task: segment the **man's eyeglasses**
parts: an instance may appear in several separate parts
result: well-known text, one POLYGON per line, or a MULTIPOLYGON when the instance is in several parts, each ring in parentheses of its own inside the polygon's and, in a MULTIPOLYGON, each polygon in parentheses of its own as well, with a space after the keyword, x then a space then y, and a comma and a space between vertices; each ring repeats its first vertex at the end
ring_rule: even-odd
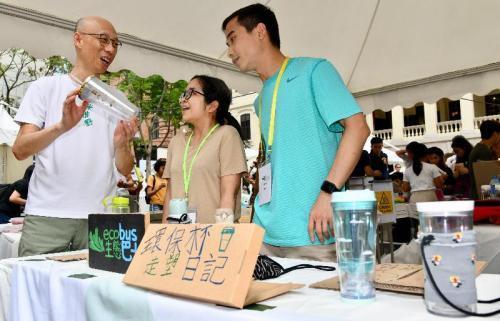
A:
POLYGON ((200 95, 205 96, 204 93, 198 91, 193 88, 189 88, 184 91, 179 98, 179 101, 188 100, 192 97, 193 93, 196 93, 200 95))
POLYGON ((99 40, 102 46, 105 46, 109 44, 110 43, 112 44, 113 48, 117 49, 117 48, 122 46, 122 42, 121 41, 117 39, 113 39, 108 36, 109 35, 103 34, 88 33, 77 31, 82 34, 91 36, 99 40))

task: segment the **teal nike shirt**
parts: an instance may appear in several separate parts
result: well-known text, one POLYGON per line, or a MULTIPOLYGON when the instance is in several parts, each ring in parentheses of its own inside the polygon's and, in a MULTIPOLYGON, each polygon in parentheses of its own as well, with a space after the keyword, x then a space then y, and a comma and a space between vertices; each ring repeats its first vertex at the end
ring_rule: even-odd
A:
MULTIPOLYGON (((274 140, 271 157, 272 175, 272 195, 271 202, 260 206, 258 196, 255 202, 255 223, 265 228, 264 242, 271 245, 284 247, 307 246, 320 243, 311 243, 307 230, 310 211, 319 194, 321 185, 326 178, 335 158, 342 134, 343 128, 339 121, 361 112, 360 108, 332 64, 324 59, 300 57, 290 59, 282 78, 277 98, 274 140)), ((272 97, 278 71, 273 76, 266 80, 261 91, 262 101, 261 132, 267 145, 272 97)), ((254 103, 255 111, 259 114, 258 97, 254 103)), ((333 238, 324 243, 334 243, 333 238)))

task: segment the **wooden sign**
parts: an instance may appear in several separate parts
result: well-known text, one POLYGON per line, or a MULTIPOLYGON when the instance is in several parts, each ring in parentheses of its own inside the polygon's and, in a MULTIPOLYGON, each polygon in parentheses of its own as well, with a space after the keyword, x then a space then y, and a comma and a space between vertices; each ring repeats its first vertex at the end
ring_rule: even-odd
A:
POLYGON ((90 214, 88 220, 89 244, 89 267, 113 272, 124 273, 126 272, 135 254, 149 223, 149 214, 90 214))
POLYGON ((160 292, 214 303, 239 308, 243 308, 249 290, 258 254, 260 250, 265 230, 254 224, 236 224, 232 225, 216 224, 153 224, 149 227, 123 280, 126 284, 138 286, 160 292))

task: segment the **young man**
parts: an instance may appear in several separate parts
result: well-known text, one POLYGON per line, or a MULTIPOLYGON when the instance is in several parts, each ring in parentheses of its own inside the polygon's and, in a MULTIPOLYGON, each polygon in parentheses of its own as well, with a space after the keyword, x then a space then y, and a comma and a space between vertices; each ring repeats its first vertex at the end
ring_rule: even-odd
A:
POLYGON ((386 154, 382 150, 383 146, 383 142, 382 138, 378 137, 373 137, 370 142, 371 144, 371 151, 369 155, 370 159, 370 165, 373 170, 376 171, 376 175, 374 175, 374 179, 379 180, 384 180, 389 178, 388 165, 388 158, 386 154))
POLYGON ((255 202, 255 222, 266 229, 263 252, 271 255, 321 260, 335 260, 331 206, 332 192, 340 190, 348 178, 360 156, 363 144, 370 133, 361 111, 332 64, 324 59, 304 58, 287 58, 280 50, 279 30, 275 15, 267 6, 256 4, 238 10, 225 19, 222 26, 228 47, 228 55, 240 70, 257 72, 263 82, 263 88, 254 105, 259 116, 266 156, 269 163, 259 169, 261 183, 259 195, 255 202), (262 182, 268 182, 270 177, 272 183, 271 188, 263 187, 262 182))
POLYGON ((479 198, 477 191, 475 179, 473 172, 473 163, 479 161, 483 161, 496 160, 497 158, 492 148, 495 145, 500 142, 500 122, 493 120, 486 120, 481 123, 480 128, 481 137, 481 141, 476 144, 472 150, 469 155, 469 163, 472 181, 472 196, 475 200, 479 198))
POLYGON ((34 82, 27 91, 15 119, 21 126, 13 150, 15 157, 21 160, 36 154, 37 162, 29 187, 29 196, 25 209, 26 216, 19 249, 20 256, 66 251, 86 248, 88 236, 87 229, 87 218, 89 213, 102 213, 104 209, 101 200, 113 192, 117 182, 116 169, 125 176, 132 170, 133 158, 130 147, 130 143, 136 131, 137 121, 115 123, 109 118, 93 110, 104 107, 91 105, 86 102, 79 106, 75 101, 80 84, 87 76, 103 74, 113 61, 121 43, 117 38, 117 34, 111 23, 100 17, 88 17, 80 19, 77 23, 73 38, 76 54, 76 63, 70 75, 60 75, 42 78, 34 82))

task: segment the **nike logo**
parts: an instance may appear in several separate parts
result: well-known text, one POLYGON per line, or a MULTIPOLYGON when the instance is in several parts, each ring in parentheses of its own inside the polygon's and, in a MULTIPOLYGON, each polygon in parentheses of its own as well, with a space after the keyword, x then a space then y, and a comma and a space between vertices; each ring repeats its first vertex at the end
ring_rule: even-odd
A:
POLYGON ((295 77, 291 77, 287 78, 287 83, 291 82, 292 81, 298 77, 299 76, 293 76, 295 77))

